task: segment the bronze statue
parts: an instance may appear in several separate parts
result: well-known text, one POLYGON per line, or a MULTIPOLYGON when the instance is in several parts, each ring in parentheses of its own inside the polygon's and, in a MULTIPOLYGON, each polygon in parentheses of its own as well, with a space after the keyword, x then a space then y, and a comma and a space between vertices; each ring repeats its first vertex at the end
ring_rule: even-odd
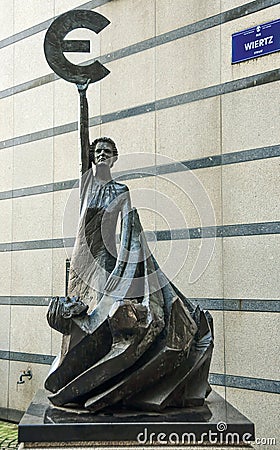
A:
POLYGON ((64 334, 61 354, 54 363, 45 384, 46 388, 54 393, 48 397, 57 407, 73 402, 95 411, 120 402, 123 406, 147 410, 161 410, 168 406, 182 407, 191 404, 201 404, 210 390, 207 380, 213 344, 212 320, 209 314, 194 306, 162 273, 145 240, 137 211, 131 205, 128 187, 112 179, 110 170, 118 156, 116 146, 110 138, 98 138, 90 146, 88 124, 88 106, 86 94, 89 81, 82 85, 78 85, 81 115, 80 128, 82 158, 82 171, 80 191, 80 221, 72 258, 67 298, 54 298, 49 306, 48 321, 51 326, 64 334), (116 247, 116 228, 119 214, 121 218, 121 235, 119 253, 116 247), (91 166, 95 164, 95 174, 91 166))
POLYGON ((128 228, 129 212, 131 208, 129 192, 127 186, 112 179, 111 174, 111 169, 118 157, 118 153, 115 143, 109 138, 98 138, 90 146, 88 124, 88 107, 86 92, 89 82, 84 85, 78 85, 81 117, 80 127, 81 147, 81 160, 80 209, 80 224, 72 258, 68 291, 70 296, 77 295, 82 297, 84 302, 88 304, 91 312, 96 305, 105 291, 112 290, 117 284, 124 270, 124 253, 128 236, 128 228), (121 215, 122 226, 121 230, 122 253, 117 257, 117 252, 115 239, 118 216, 121 215), (92 165, 96 167, 94 176, 93 174, 92 165))
POLYGON ((50 304, 47 317, 49 325, 63 334, 61 353, 54 362, 45 383, 45 388, 53 393, 48 397, 55 406, 74 404, 92 411, 115 407, 142 410, 160 411, 167 407, 184 407, 188 405, 201 405, 211 389, 207 381, 213 346, 213 328, 210 314, 193 305, 173 284, 160 269, 147 244, 136 209, 132 208, 128 186, 111 179, 111 169, 118 156, 116 145, 110 138, 98 138, 90 145, 89 132, 88 105, 86 95, 88 85, 108 75, 109 71, 97 61, 90 66, 74 66, 66 63, 62 52, 74 50, 88 51, 87 41, 63 41, 65 35, 74 28, 85 26, 99 33, 110 22, 98 13, 76 10, 63 14, 52 23, 45 37, 45 53, 51 67, 66 80, 76 83, 80 98, 81 175, 80 184, 80 220, 71 262, 67 298, 54 297, 50 304), (121 220, 120 244, 117 252, 116 233, 119 216, 121 220))

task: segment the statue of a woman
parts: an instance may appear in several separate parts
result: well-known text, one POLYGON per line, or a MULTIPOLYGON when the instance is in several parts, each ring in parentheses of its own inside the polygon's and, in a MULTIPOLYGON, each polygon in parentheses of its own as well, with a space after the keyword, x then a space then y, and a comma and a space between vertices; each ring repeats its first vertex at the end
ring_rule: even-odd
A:
POLYGON ((79 296, 83 298, 83 302, 89 305, 89 311, 93 310, 101 298, 105 290, 109 291, 115 288, 124 270, 124 254, 127 238, 129 214, 131 207, 128 187, 112 179, 111 170, 118 157, 118 152, 115 144, 112 139, 105 137, 98 138, 90 146, 88 123, 88 105, 86 95, 87 84, 78 86, 80 98, 80 113, 81 163, 80 198, 80 217, 79 228, 72 257, 68 289, 69 296, 79 296), (119 215, 121 218, 121 251, 118 258, 116 247, 116 229, 119 215))
POLYGON ((213 345, 212 320, 210 314, 197 308, 171 283, 160 269, 147 244, 136 209, 132 208, 128 187, 111 179, 111 169, 118 155, 114 142, 109 138, 98 138, 90 146, 88 126, 88 106, 86 96, 87 84, 78 86, 81 110, 80 130, 82 157, 82 173, 80 189, 80 221, 71 262, 68 290, 69 298, 52 298, 48 313, 49 324, 64 335, 61 353, 53 364, 44 386, 53 393, 49 397, 53 404, 59 406, 76 403, 92 411, 96 411, 117 403, 123 406, 149 410, 161 410, 168 406, 182 407, 191 404, 201 404, 210 390, 207 380, 213 345), (121 220, 120 249, 116 250, 116 229, 119 216, 121 220), (95 174, 91 168, 95 164, 95 174))

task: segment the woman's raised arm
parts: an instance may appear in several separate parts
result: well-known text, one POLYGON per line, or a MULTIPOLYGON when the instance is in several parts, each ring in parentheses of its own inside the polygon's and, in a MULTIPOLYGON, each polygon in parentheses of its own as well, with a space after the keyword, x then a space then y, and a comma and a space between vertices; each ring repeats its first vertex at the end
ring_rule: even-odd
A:
POLYGON ((88 105, 86 94, 87 89, 90 82, 90 80, 86 80, 88 81, 84 84, 77 84, 78 89, 80 98, 80 131, 81 153, 81 174, 83 175, 90 167, 89 150, 90 152, 89 128, 88 105))

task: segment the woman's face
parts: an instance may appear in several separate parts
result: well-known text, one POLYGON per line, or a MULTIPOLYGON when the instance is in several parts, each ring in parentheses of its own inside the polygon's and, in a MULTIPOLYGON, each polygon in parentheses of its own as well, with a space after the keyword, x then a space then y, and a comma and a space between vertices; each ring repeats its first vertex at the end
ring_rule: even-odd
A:
POLYGON ((113 161, 114 153, 113 147, 111 143, 106 141, 99 141, 96 145, 94 152, 95 165, 105 164, 109 166, 110 167, 112 167, 114 160, 113 161))

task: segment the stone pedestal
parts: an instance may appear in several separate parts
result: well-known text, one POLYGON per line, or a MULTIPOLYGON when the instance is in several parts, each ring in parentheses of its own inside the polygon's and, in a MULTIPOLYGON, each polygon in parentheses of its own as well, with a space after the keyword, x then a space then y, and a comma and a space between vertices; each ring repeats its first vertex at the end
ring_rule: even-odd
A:
POLYGON ((254 424, 234 408, 215 392, 211 393, 203 406, 174 410, 169 409, 163 413, 142 412, 113 409, 96 414, 76 409, 56 408, 50 405, 44 391, 39 391, 36 395, 19 425, 19 440, 21 448, 52 449, 64 447, 68 449, 75 448, 85 449, 90 448, 101 449, 135 449, 180 449, 190 445, 197 450, 205 447, 209 450, 239 448, 250 447, 250 442, 254 440, 254 424))

